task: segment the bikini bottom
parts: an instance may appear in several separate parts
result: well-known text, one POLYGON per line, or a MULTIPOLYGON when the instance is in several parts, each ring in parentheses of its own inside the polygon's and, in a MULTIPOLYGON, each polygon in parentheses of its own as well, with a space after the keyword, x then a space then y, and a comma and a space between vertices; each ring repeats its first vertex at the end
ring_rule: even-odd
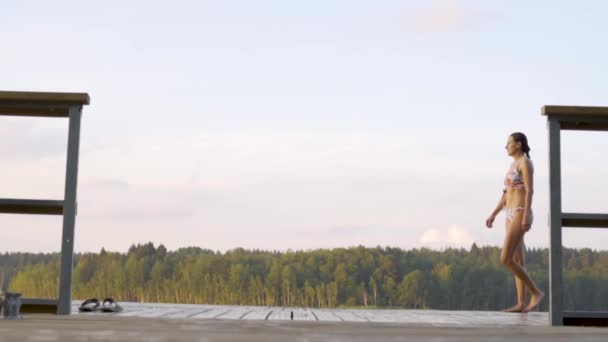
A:
MULTIPOLYGON (((523 207, 516 207, 512 208, 505 208, 506 216, 507 221, 511 221, 516 213, 520 211, 524 211, 525 208, 523 207)), ((532 224, 533 220, 533 214, 531 209, 529 214, 530 224, 532 224)))

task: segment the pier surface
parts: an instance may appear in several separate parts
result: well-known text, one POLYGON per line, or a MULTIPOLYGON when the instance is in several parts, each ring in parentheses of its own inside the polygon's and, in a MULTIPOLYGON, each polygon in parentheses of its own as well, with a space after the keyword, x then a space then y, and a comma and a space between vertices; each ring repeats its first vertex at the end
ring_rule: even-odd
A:
POLYGON ((537 312, 517 314, 488 311, 391 310, 283 308, 273 307, 135 303, 121 303, 124 309, 121 313, 78 313, 77 307, 80 302, 75 301, 72 316, 61 316, 42 314, 25 314, 23 319, 14 321, 0 321, 0 341, 230 341, 264 342, 269 341, 436 341, 560 341, 608 341, 608 328, 569 327, 549 327, 547 312, 537 312))
POLYGON ((293 321, 326 322, 349 322, 396 323, 402 325, 431 326, 470 326, 474 327, 487 326, 491 327, 504 326, 548 326, 548 312, 533 312, 525 314, 496 312, 492 311, 462 311, 375 309, 324 309, 256 306, 212 305, 188 304, 151 303, 138 303, 126 302, 120 303, 124 310, 119 313, 78 313, 78 306, 82 301, 74 301, 72 311, 74 315, 90 317, 129 317, 152 318, 186 318, 196 320, 210 319, 223 320, 240 320, 291 321, 293 312, 293 321))

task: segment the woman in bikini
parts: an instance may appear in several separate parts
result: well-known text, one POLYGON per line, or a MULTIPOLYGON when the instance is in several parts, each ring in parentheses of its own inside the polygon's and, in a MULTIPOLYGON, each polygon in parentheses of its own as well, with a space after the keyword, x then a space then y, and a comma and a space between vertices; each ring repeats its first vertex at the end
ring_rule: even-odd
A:
POLYGON ((513 161, 505 177, 505 188, 497 206, 486 221, 486 227, 491 228, 497 214, 504 209, 506 213, 506 236, 500 258, 502 265, 514 274, 517 293, 517 305, 502 311, 509 312, 528 312, 536 308, 545 295, 537 286, 526 271, 524 258, 525 248, 523 239, 526 232, 530 230, 533 218, 531 207, 533 191, 533 166, 529 156, 529 148, 526 136, 522 133, 516 132, 509 136, 506 147, 508 155, 512 157, 513 161), (530 290, 531 296, 529 304, 525 307, 526 287, 530 290))

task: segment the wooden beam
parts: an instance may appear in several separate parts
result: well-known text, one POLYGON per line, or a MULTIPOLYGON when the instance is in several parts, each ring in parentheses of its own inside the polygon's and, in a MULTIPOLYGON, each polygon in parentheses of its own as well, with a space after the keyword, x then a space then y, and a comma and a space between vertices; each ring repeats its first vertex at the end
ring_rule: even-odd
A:
POLYGON ((42 106, 26 105, 28 106, 20 105, 9 105, 0 103, 0 115, 13 116, 45 117, 68 117, 69 109, 68 105, 52 105, 42 106))
POLYGON ((549 117, 547 122, 549 143, 549 218, 549 239, 550 243, 549 250, 549 315, 550 324, 554 326, 558 326, 563 324, 562 315, 563 302, 562 255, 561 196, 561 145, 560 122, 554 118, 549 117))
POLYGON ((50 117, 68 117, 69 113, 70 107, 81 107, 90 103, 89 95, 85 93, 57 93, 35 92, 26 92, 0 91, 0 115, 13 116, 50 117))
POLYGON ((58 302, 56 299, 49 299, 27 298, 22 298, 21 301, 22 303, 20 311, 22 313, 43 313, 54 314, 57 312, 58 302))
POLYGON ((74 248, 75 222, 77 199, 77 189, 79 150, 81 115, 82 106, 73 106, 70 108, 69 121, 67 162, 66 169, 65 192, 63 206, 63 222, 61 250, 61 263, 59 289, 59 298, 57 314, 62 315, 71 315, 72 289, 73 254, 74 248))
POLYGON ((597 318, 607 318, 608 320, 608 311, 565 311, 564 313, 564 317, 577 317, 584 318, 582 317, 597 318))
POLYGON ((562 130, 600 131, 608 131, 608 116, 605 121, 599 122, 596 120, 583 120, 571 121, 561 120, 561 126, 562 130))
POLYGON ((86 105, 90 104, 90 96, 86 93, 69 93, 47 92, 31 92, 9 91, 0 91, 0 103, 4 102, 19 103, 30 103, 51 104, 55 103, 70 104, 75 104, 86 105))
POLYGON ((567 311, 563 313, 563 325, 570 326, 608 326, 608 312, 604 311, 567 311))
POLYGON ((608 120, 608 107, 586 106, 566 106, 548 105, 544 105, 541 110, 541 114, 546 116, 557 115, 578 115, 593 116, 606 117, 608 120))
POLYGON ((63 215, 63 201, 57 200, 42 200, 20 199, 0 199, 0 213, 17 214, 30 214, 53 215, 63 215))
POLYGON ((600 214, 578 213, 562 213, 561 218, 563 227, 572 227, 595 228, 608 228, 608 214, 600 214))
POLYGON ((608 107, 574 106, 558 106, 548 105, 542 107, 541 114, 560 122, 562 130, 576 130, 599 131, 608 131, 608 107))

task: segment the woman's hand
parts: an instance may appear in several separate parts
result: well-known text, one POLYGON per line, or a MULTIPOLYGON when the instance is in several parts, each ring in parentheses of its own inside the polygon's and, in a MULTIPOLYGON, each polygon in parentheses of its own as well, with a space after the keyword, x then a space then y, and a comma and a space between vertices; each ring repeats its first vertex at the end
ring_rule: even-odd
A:
POLYGON ((488 228, 492 228, 492 225, 495 219, 495 215, 489 215, 491 216, 486 219, 486 227, 488 228))
POLYGON ((529 231, 531 228, 531 223, 529 218, 528 215, 524 215, 523 219, 522 217, 522 222, 521 227, 522 225, 522 230, 525 232, 529 231))

